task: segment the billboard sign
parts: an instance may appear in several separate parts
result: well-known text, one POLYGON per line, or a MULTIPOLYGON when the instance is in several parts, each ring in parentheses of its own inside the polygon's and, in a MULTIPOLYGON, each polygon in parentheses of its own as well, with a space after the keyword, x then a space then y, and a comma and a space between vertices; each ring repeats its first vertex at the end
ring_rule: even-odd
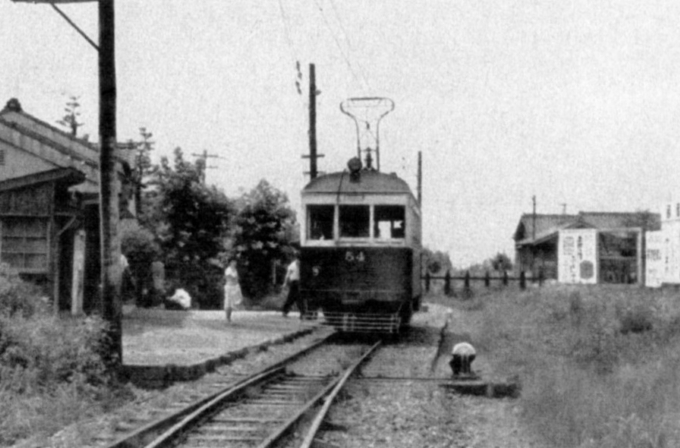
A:
POLYGON ((562 283, 581 284, 596 284, 598 280, 597 249, 597 229, 564 229, 559 231, 558 262, 558 281, 562 283))
POLYGON ((661 231, 653 231, 645 233, 645 258, 646 260, 645 285, 649 287, 660 287, 664 281, 665 273, 665 262, 664 258, 665 248, 665 234, 661 231))

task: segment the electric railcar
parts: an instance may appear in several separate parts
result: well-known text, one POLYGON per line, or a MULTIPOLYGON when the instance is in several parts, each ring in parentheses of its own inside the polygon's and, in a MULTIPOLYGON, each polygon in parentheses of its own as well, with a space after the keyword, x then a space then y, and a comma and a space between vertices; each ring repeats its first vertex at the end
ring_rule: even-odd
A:
POLYGON ((320 176, 310 181, 301 192, 302 207, 300 265, 300 292, 311 310, 321 310, 326 321, 342 331, 353 332, 378 332, 395 333, 409 324, 413 313, 420 308, 421 294, 420 268, 421 244, 421 217, 419 205, 407 183, 396 175, 383 173, 371 168, 370 152, 364 169, 359 158, 350 159, 347 170, 320 176))

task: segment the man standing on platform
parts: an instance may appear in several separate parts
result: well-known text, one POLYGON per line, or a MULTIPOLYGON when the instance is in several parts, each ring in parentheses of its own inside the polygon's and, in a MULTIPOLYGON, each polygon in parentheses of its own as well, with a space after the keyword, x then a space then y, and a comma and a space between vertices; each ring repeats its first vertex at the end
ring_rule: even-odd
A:
POLYGON ((296 251, 293 260, 288 267, 284 283, 288 288, 288 295, 282 310, 284 318, 285 316, 286 318, 291 308, 294 303, 297 303, 300 313, 300 318, 303 319, 306 313, 306 308, 300 296, 299 281, 300 277, 299 262, 299 256, 296 251))

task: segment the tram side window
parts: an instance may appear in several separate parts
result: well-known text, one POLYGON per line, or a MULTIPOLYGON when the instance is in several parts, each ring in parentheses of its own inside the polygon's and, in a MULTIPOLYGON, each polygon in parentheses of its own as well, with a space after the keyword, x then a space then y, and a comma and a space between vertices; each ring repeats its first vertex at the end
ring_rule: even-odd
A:
POLYGON ((339 215, 340 237, 355 238, 369 238, 370 216, 370 210, 369 206, 339 206, 339 215))
POLYGON ((405 208, 401 206, 376 205, 374 215, 374 234, 376 239, 401 239, 405 238, 405 208))
POLYGON ((308 239, 313 240, 333 240, 334 209, 334 205, 309 205, 307 209, 308 213, 308 239))

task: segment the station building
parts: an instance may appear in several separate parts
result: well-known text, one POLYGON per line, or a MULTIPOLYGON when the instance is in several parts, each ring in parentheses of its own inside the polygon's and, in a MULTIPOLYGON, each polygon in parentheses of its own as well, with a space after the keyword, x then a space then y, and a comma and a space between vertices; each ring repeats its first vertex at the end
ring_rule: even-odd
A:
POLYGON ((524 214, 521 218, 514 236, 516 247, 516 268, 536 276, 542 273, 545 279, 553 279, 563 283, 576 283, 593 284, 602 283, 619 284, 644 283, 645 274, 644 243, 644 235, 650 231, 657 231, 660 227, 660 217, 657 213, 641 212, 581 212, 575 215, 554 215, 524 214))
POLYGON ((680 201, 675 201, 665 203, 660 207, 661 229, 657 231, 647 233, 646 237, 647 281, 647 286, 656 287, 664 285, 680 285, 680 201))
MULTIPOLYGON (((10 99, 0 113, 0 260, 18 271, 22 278, 40 285, 46 295, 52 299, 55 312, 66 311, 75 314, 92 312, 98 305, 100 269, 99 224, 99 151, 96 145, 71 135, 25 112, 17 99, 10 99)), ((118 162, 121 228, 128 222, 134 222, 134 207, 130 176, 133 158, 131 154, 118 154, 118 162)))

